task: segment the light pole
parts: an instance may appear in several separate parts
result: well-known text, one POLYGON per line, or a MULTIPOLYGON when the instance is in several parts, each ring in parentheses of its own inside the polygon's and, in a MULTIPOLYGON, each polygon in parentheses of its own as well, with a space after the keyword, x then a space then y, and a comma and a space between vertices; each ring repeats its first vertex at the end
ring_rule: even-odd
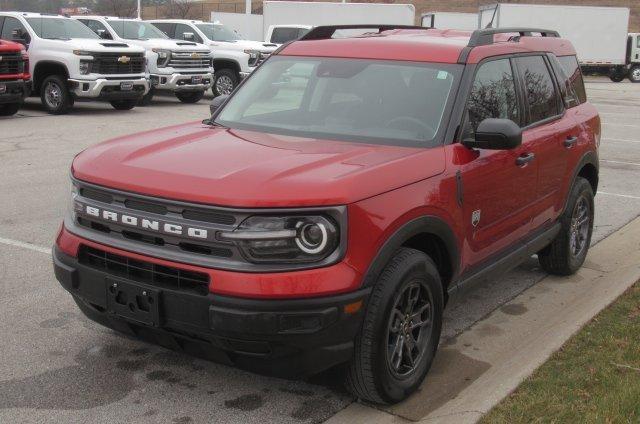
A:
POLYGON ((141 19, 142 15, 141 2, 141 0, 137 0, 137 18, 140 19, 141 19))

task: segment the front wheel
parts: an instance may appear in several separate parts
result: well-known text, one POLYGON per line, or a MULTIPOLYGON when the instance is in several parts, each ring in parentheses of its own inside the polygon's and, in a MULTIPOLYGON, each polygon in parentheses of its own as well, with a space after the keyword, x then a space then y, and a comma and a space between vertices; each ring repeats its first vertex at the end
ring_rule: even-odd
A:
POLYGON ((179 92, 175 93, 176 97, 183 103, 189 104, 193 104, 199 102, 204 96, 204 91, 201 91, 197 92, 179 92))
POLYGON ((15 115, 18 111, 20 107, 20 104, 16 103, 14 104, 10 104, 0 105, 0 116, 10 116, 15 115))
POLYGON ((72 97, 63 78, 57 75, 53 75, 48 77, 43 81, 41 89, 41 100, 47 112, 55 115, 66 114, 72 109, 74 102, 72 97))
POLYGON ((629 74, 629 80, 634 83, 640 83, 640 65, 635 65, 630 69, 629 74))
POLYGON ((435 264, 426 254, 413 249, 401 248, 395 254, 381 274, 372 292, 366 311, 363 326, 355 341, 354 355, 350 363, 345 385, 355 396, 368 401, 381 404, 395 403, 407 398, 419 387, 431 367, 440 338, 444 305, 442 284, 435 264))
POLYGON ((577 177, 571 191, 566 209, 560 219, 561 229, 559 233, 549 246, 538 253, 539 264, 547 273, 558 275, 572 275, 581 267, 585 260, 590 245, 593 227, 594 215, 594 197, 593 190, 589 182, 581 177, 577 177))
POLYGON ((230 69, 221 69, 216 71, 214 77, 214 81, 212 89, 214 96, 225 95, 230 95, 238 84, 239 80, 238 76, 236 72, 230 69))
POLYGON ((135 107, 139 100, 137 99, 130 99, 126 100, 122 100, 112 101, 110 103, 114 109, 124 111, 133 109, 135 107))

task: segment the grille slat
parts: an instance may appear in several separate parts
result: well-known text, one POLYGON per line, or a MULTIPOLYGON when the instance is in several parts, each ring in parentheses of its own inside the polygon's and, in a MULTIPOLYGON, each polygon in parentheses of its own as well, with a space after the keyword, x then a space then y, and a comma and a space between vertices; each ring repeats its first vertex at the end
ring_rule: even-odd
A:
POLYGON ((0 53, 1 60, 0 61, 0 74, 4 74, 6 75, 24 73, 24 61, 20 53, 0 53))
POLYGON ((159 265, 149 262, 141 261, 123 256, 110 253, 88 246, 82 245, 79 249, 78 258, 80 263, 89 267, 103 271, 113 276, 126 278, 130 280, 148 284, 156 287, 181 291, 204 295, 208 294, 209 277, 207 274, 159 265))
POLYGON ((187 52, 183 53, 173 53, 171 58, 167 66, 179 69, 183 68, 186 69, 211 68, 211 58, 207 56, 202 53, 196 52, 187 52), (201 57, 191 57, 192 54, 199 54, 201 57))

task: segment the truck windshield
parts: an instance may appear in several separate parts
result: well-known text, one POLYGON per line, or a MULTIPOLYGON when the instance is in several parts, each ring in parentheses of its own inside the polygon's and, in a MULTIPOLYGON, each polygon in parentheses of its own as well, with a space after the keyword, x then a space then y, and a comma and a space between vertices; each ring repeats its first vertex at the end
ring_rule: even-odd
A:
POLYGON ((239 35, 229 28, 223 25, 219 24, 197 24, 196 27, 201 30, 208 39, 214 41, 234 41, 242 39, 239 35))
POLYGON ((32 18, 27 18, 26 20, 38 37, 45 39, 64 39, 62 40, 77 38, 95 39, 99 37, 91 30, 83 24, 73 19, 63 18, 40 18, 34 17, 32 18))
POLYGON ((462 65, 356 59, 273 56, 264 63, 229 100, 215 119, 215 124, 230 128, 321 139, 330 139, 380 144, 430 147, 440 143, 444 133, 443 117, 451 106, 462 65))
POLYGON ((131 20, 123 20, 119 21, 108 21, 109 26, 110 25, 120 38, 134 40, 163 39, 168 39, 168 37, 161 31, 149 23, 131 20))

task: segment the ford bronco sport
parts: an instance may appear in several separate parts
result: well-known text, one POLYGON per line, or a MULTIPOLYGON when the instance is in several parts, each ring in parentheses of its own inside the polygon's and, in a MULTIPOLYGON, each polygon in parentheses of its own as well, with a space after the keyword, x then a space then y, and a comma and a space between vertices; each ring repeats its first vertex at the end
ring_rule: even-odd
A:
POLYGON ((31 84, 29 70, 29 62, 27 52, 21 44, 11 42, 0 39, 0 116, 8 116, 17 113, 24 99, 29 93, 31 84))
POLYGON ((56 279, 70 292, 84 314, 103 325, 166 345, 192 351, 252 370, 288 375, 312 373, 346 362, 346 384, 355 395, 373 402, 394 403, 408 396, 422 383, 433 361, 440 337, 443 309, 450 294, 470 283, 493 278, 535 254, 547 273, 571 275, 583 264, 590 242, 598 177, 599 115, 587 101, 573 46, 553 32, 539 29, 487 29, 470 32, 376 25, 357 37, 353 27, 318 27, 276 52, 228 98, 215 98, 211 119, 113 140, 85 150, 72 161, 72 203, 54 246, 56 279))

